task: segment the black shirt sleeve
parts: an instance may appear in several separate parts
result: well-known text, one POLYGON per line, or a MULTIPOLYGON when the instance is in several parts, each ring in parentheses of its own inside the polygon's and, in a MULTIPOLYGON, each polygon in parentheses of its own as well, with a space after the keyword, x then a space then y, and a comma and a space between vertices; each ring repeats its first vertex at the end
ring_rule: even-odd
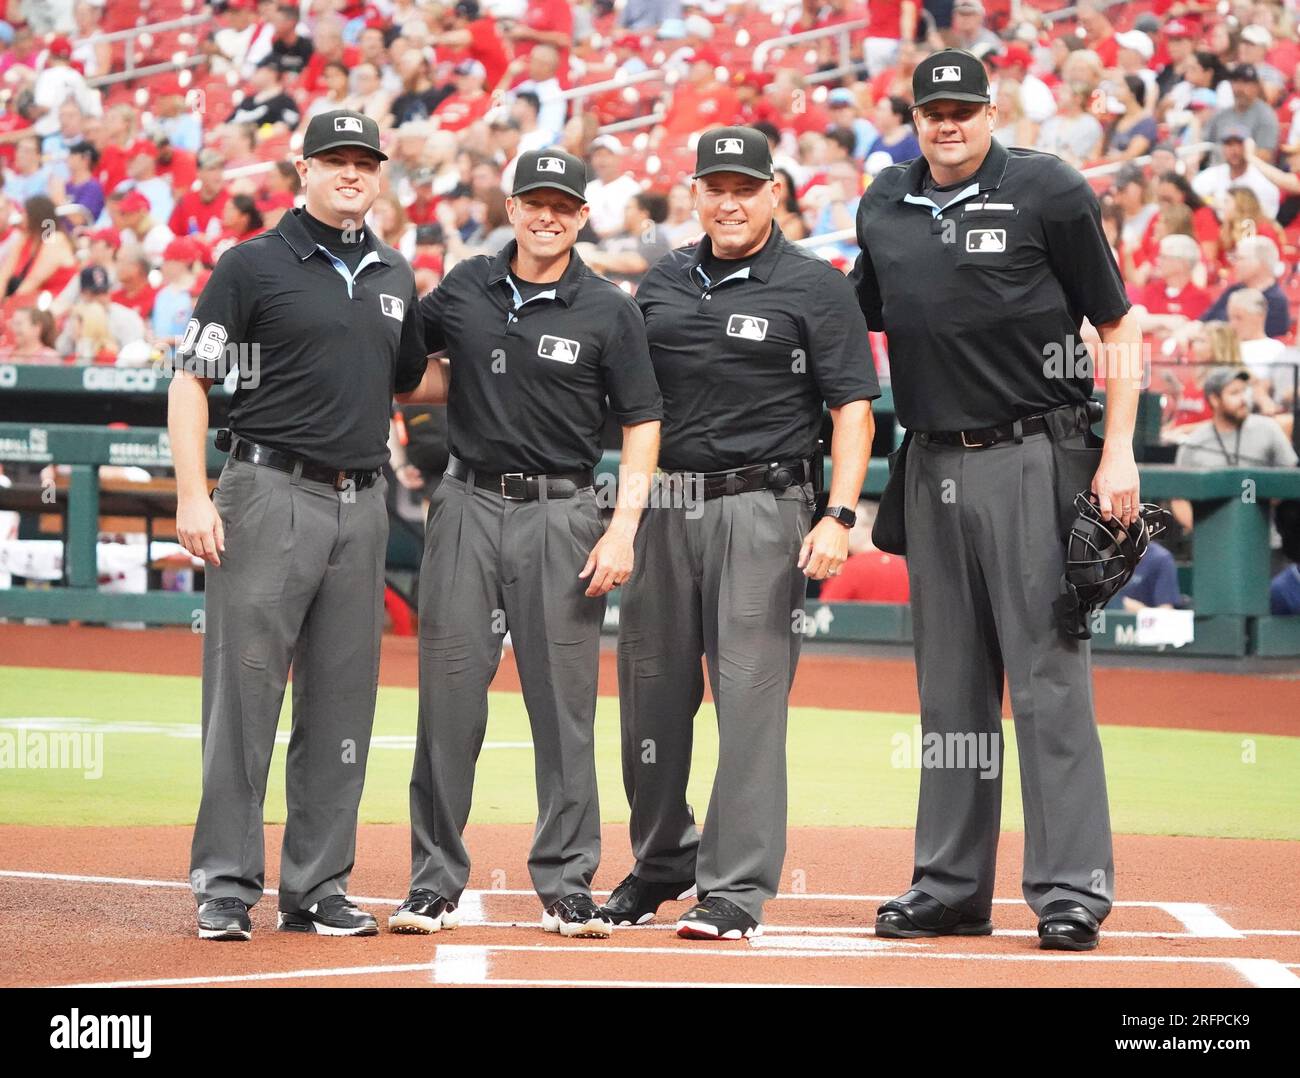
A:
POLYGON ((394 383, 395 392, 404 393, 415 389, 423 378, 427 365, 427 352, 425 348, 425 336, 421 326, 421 318, 415 286, 412 282, 402 326, 394 383))
POLYGON ((615 298, 616 308, 612 313, 610 331, 602 347, 601 363, 605 387, 613 414, 622 426, 663 419, 663 403, 649 351, 644 321, 635 300, 619 291, 615 298))
POLYGON ((233 247, 221 256, 197 300, 193 315, 173 356, 172 367, 205 379, 220 380, 237 367, 240 344, 250 344, 249 331, 256 304, 257 278, 251 267, 247 265, 240 247, 233 247))
POLYGON ((418 310, 426 355, 441 352, 446 348, 446 338, 443 320, 448 288, 451 276, 449 273, 436 287, 420 300, 418 310))
POLYGON ((1067 297, 1073 316, 1085 315, 1095 327, 1113 322, 1124 316, 1131 306, 1118 268, 1104 233, 1097 198, 1083 176, 1068 165, 1053 161, 1054 167, 1046 178, 1043 193, 1043 220, 1048 260, 1067 297))
POLYGON ((865 225, 868 197, 861 199, 856 224, 860 252, 850 278, 859 306, 870 329, 878 332, 884 330, 882 309, 883 302, 873 264, 869 254, 865 233, 865 225))
POLYGON ((807 292, 803 306, 803 335, 809 349, 809 367, 821 395, 828 407, 836 408, 856 400, 873 400, 881 395, 868 338, 866 321, 855 297, 853 284, 838 270, 828 266, 807 292))

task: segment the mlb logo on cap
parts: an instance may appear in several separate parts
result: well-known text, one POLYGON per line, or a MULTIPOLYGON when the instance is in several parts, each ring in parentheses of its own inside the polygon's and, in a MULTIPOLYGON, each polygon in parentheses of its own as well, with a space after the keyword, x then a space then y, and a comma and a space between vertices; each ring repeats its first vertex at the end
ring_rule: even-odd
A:
POLYGON ((334 128, 335 132, 350 132, 359 134, 363 132, 363 125, 359 118, 348 116, 339 116, 334 118, 334 128))
POLYGON ((543 335, 539 341, 538 356, 568 364, 575 364, 581 347, 579 342, 550 335, 543 335))
POLYGON ((773 176, 770 148, 766 136, 756 128, 745 126, 716 127, 701 135, 696 147, 696 166, 693 176, 697 178, 719 172, 737 173, 767 180, 773 176))
POLYGON ((381 148, 379 127, 375 120, 360 113, 348 110, 335 110, 315 115, 309 123, 302 143, 302 154, 305 159, 327 151, 348 147, 355 147, 370 151, 381 161, 388 160, 381 148))
POLYGON ((933 82, 937 83, 946 82, 957 82, 961 80, 961 71, 959 67, 953 66, 943 66, 935 69, 933 76, 933 82))
POLYGON ((914 108, 922 108, 932 101, 941 100, 962 101, 976 103, 991 103, 987 72, 982 61, 969 51, 958 49, 944 49, 927 57, 918 64, 912 76, 914 108))
POLYGON ((401 298, 386 294, 381 294, 380 297, 382 313, 399 321, 403 320, 404 314, 404 303, 401 298))
POLYGON ((735 138, 721 138, 716 141, 715 149, 715 153, 720 154, 742 154, 744 149, 742 140, 735 138))
POLYGON ((540 157, 537 163, 537 172, 547 172, 564 173, 566 169, 565 161, 555 157, 540 157))

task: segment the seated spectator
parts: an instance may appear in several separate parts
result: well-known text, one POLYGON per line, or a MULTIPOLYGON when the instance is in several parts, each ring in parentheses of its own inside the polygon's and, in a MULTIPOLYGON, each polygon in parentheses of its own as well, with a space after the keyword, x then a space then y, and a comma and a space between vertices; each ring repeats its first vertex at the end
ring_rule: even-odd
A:
POLYGON ((1283 342, 1266 335, 1265 330, 1267 303, 1262 293, 1254 289, 1246 288, 1235 291, 1229 298, 1227 304, 1228 319, 1239 340, 1242 363, 1251 372, 1256 410, 1265 415, 1274 415, 1280 410, 1273 396, 1273 383, 1279 360, 1286 348, 1283 342))
POLYGON ((60 365, 63 361, 58 351, 53 347, 56 335, 54 319, 48 311, 30 307, 24 307, 15 310, 9 323, 13 339, 12 349, 6 349, 3 354, 4 362, 9 363, 35 365, 60 365))
POLYGON ((1202 135, 1207 141, 1224 142, 1229 131, 1241 131, 1256 144, 1260 156, 1270 161, 1274 160, 1279 142, 1279 124, 1276 114, 1262 98, 1262 92, 1258 72, 1250 65, 1242 64, 1231 69, 1229 75, 1234 101, 1232 106, 1216 112, 1202 135))
POLYGON ((222 217, 229 193, 225 186, 224 161, 219 151, 209 149, 201 152, 198 157, 197 186, 179 198, 169 221, 170 230, 176 236, 200 236, 208 243, 220 236, 222 217))
POLYGON ((506 206, 506 196, 499 186, 493 186, 481 196, 469 200, 467 221, 462 223, 453 199, 445 199, 438 204, 438 217, 444 233, 447 268, 462 260, 479 254, 496 255, 513 237, 513 230, 509 222, 506 206))
POLYGON ((145 325, 136 312, 112 302, 108 295, 111 285, 108 273, 101 266, 89 266, 81 271, 80 297, 69 313, 56 343, 57 350, 62 354, 72 356, 77 364, 114 364, 118 350, 123 343, 144 339, 145 325))
POLYGON ((409 221, 402 205, 395 195, 388 193, 381 193, 375 200, 366 221, 380 240, 399 251, 408 261, 415 257, 416 239, 416 226, 409 221))
POLYGON ((978 46, 997 49, 1001 47, 1001 42, 995 33, 985 25, 986 14, 984 4, 979 0, 957 0, 952 6, 951 26, 946 36, 949 47, 972 51, 978 46))
POLYGON ((1197 316, 1209 306, 1212 296, 1193 282, 1193 274, 1200 261, 1200 252, 1196 242, 1190 235, 1174 234, 1161 239, 1155 267, 1156 275, 1144 285, 1130 288, 1130 298, 1138 309, 1137 316, 1143 333, 1170 333, 1197 316))
MULTIPOLYGON (((1021 44, 1013 43, 1000 52, 989 52, 985 66, 991 66, 995 76, 994 101, 1002 97, 1002 85, 1004 81, 1015 84, 1014 109, 1032 125, 1034 130, 1056 111, 1056 102, 1051 86, 1031 70, 1035 65, 1034 55, 1021 44)), ((1007 119, 999 105, 999 120, 1005 123, 1007 119)))
POLYGON ((1263 101, 1271 107, 1275 107, 1285 91, 1287 78, 1268 58, 1275 42, 1273 34, 1265 26, 1252 24, 1241 28, 1238 46, 1238 58, 1241 65, 1253 68, 1257 73, 1263 101))
POLYGON ((1062 83, 1056 89, 1057 113, 1043 122, 1038 133, 1036 148, 1056 155, 1076 167, 1081 167, 1098 155, 1104 131, 1095 117, 1084 109, 1091 92, 1090 88, 1078 84, 1062 83))
POLYGON ((63 205, 81 205, 88 211, 70 218, 71 223, 86 226, 92 225, 104 210, 105 194, 95 174, 99 159, 99 153, 92 143, 84 141, 75 144, 69 149, 68 160, 69 178, 63 186, 63 205))
POLYGON ((648 270, 672 249, 664 225, 667 215, 667 200, 663 195, 647 191, 638 193, 627 203, 623 230, 620 234, 606 239, 599 248, 585 247, 580 256, 594 271, 616 282, 638 283, 648 270))
POLYGON ((1232 108, 1234 101, 1233 87, 1228 79, 1228 73, 1219 58, 1209 51, 1198 49, 1187 59, 1182 68, 1183 80, 1174 85, 1166 94, 1160 105, 1167 111, 1185 112, 1189 110, 1208 110, 1212 112, 1232 108))
POLYGON ((689 186, 680 182, 673 185, 668 192, 666 202, 666 215, 664 229, 670 250, 692 242, 701 234, 702 229, 695 211, 689 186))
POLYGON ((833 126, 851 132, 854 140, 851 155, 859 161, 864 161, 879 134, 874 125, 867 119, 861 115, 856 98, 852 90, 846 87, 838 87, 830 91, 827 100, 833 126))
MULTIPOLYGON (((736 98, 735 124, 751 126, 763 121, 780 123, 780 113, 776 106, 763 92, 771 80, 770 73, 750 70, 735 73, 732 83, 736 98)), ((840 115, 849 110, 855 116, 857 111, 855 101, 850 110, 842 106, 838 109, 840 115)), ((841 88, 832 92, 832 96, 847 93, 852 100, 852 92, 841 88)), ((873 128, 872 139, 876 136, 873 128)))
POLYGON ((1286 297, 1279 286, 1275 277, 1279 264, 1279 252, 1272 240, 1262 236, 1251 236, 1240 241, 1231 261, 1234 283, 1228 286, 1200 317, 1200 321, 1227 320, 1227 301, 1233 293, 1243 288, 1253 288, 1263 293, 1268 305, 1266 332, 1271 337, 1283 338, 1290 329, 1291 320, 1286 297))
POLYGON ((904 604, 909 602, 910 590, 905 558, 885 553, 872 543, 871 532, 878 509, 878 502, 865 500, 858 502, 855 527, 849 533, 849 555, 837 576, 831 577, 822 583, 819 598, 827 602, 868 602, 904 604))
POLYGON ((1146 178, 1140 166, 1126 164, 1116 175, 1112 194, 1123 215, 1121 238, 1125 250, 1129 251, 1140 247, 1148 226, 1158 211, 1158 205, 1151 200, 1146 178))
POLYGON ((34 296, 45 290, 57 294, 78 271, 79 265, 70 240, 60 227, 53 202, 45 194, 28 198, 24 204, 22 228, 11 235, 0 257, 0 296, 34 296))
POLYGON ((156 293, 148 279, 151 266, 150 260, 139 248, 125 247, 118 253, 115 264, 118 287, 111 295, 112 301, 134 310, 147 323, 152 315, 156 293))
MULTIPOLYGON (((1265 215, 1255 192, 1248 187, 1243 186, 1230 189, 1221 227, 1221 250, 1234 252, 1240 240, 1257 235, 1269 238, 1280 248, 1286 243, 1286 236, 1277 221, 1265 215)), ((1226 258, 1223 265, 1224 270, 1229 268, 1226 258)))
POLYGON ((257 128, 250 124, 225 124, 222 129, 220 152, 225 162, 225 167, 231 171, 260 163, 257 153, 257 128))
POLYGON ((23 205, 29 198, 48 195, 52 177, 51 169, 41 162, 40 137, 33 135, 20 137, 16 142, 12 168, 6 170, 3 188, 4 194, 14 203, 23 205))
POLYGON ((312 97, 303 117, 303 125, 320 113, 344 109, 350 107, 351 97, 349 82, 349 70, 342 62, 330 61, 323 66, 319 82, 321 91, 312 97))
POLYGON ((194 309, 195 266, 203 261, 203 252, 198 243, 186 236, 172 241, 165 250, 161 267, 162 285, 155 295, 149 324, 154 341, 172 347, 178 344, 194 309))
POLYGON ((809 229, 800 204, 793 177, 785 169, 774 169, 774 176, 781 180, 780 199, 774 216, 785 237, 790 240, 805 239, 809 234, 809 229))
POLYGON ((176 149, 191 154, 198 154, 203 149, 203 131, 201 115, 197 106, 202 98, 196 99, 195 108, 188 107, 186 90, 176 75, 165 76, 155 84, 154 112, 154 130, 176 149))
POLYGON ((1005 147, 1033 148, 1037 142, 1038 126, 1023 113, 1020 103, 1020 85, 1015 79, 1004 77, 998 80, 996 96, 998 124, 992 136, 1005 147))
MULTIPOLYGON (((856 215, 862 192, 860 175, 851 161, 841 161, 830 165, 827 171, 827 181, 822 190, 822 196, 817 207, 817 214, 812 231, 813 236, 822 236, 846 230, 851 232, 855 229, 856 215)), ((820 255, 828 258, 837 253, 851 262, 857 257, 858 249, 855 239, 819 248, 820 255)))
POLYGON ((920 156, 920 149, 911 120, 910 104, 901 97, 888 97, 877 102, 874 117, 875 125, 879 133, 877 138, 872 144, 868 155, 879 152, 887 153, 895 164, 911 160, 920 156))
POLYGON ((1116 99, 1124 111, 1115 117, 1106 128, 1101 149, 1102 156, 1107 160, 1129 160, 1146 155, 1155 143, 1157 134, 1157 124, 1148 111, 1148 85, 1138 75, 1128 74, 1117 84, 1116 99))
POLYGON ((509 65, 509 60, 495 20, 490 14, 486 15, 481 12, 482 5, 475 0, 461 0, 453 5, 443 5, 440 32, 431 35, 429 43, 439 50, 445 49, 464 50, 466 56, 481 63, 485 68, 487 85, 495 87, 499 85, 509 65))
POLYGON ((461 131, 484 116, 492 102, 492 97, 484 89, 486 75, 483 65, 477 60, 467 59, 459 62, 454 69, 455 79, 455 91, 443 98, 435 108, 432 118, 440 130, 456 132, 461 131))
POLYGON ((157 175, 158 145, 149 138, 140 138, 127 151, 127 179, 116 190, 136 190, 148 200, 149 215, 153 220, 164 221, 169 219, 174 208, 175 202, 172 185, 168 180, 157 175))
MULTIPOLYGON (((568 79, 571 46, 573 42, 573 7, 565 0, 529 0, 521 18, 509 26, 503 35, 513 46, 514 55, 529 60, 542 48, 548 51, 547 67, 563 81, 568 79)), ((557 124, 545 120, 543 125, 559 130, 563 123, 562 117, 557 124)))
POLYGON ((108 201, 108 209, 115 228, 120 232, 125 244, 140 246, 150 258, 160 258, 167 245, 174 237, 167 225, 160 223, 155 224, 147 198, 140 192, 132 190, 124 194, 119 191, 113 192, 108 201))
POLYGON ((1146 553, 1139 562, 1128 582, 1120 589, 1107 605, 1107 609, 1134 612, 1148 608, 1176 608, 1182 606, 1182 596, 1179 588, 1176 565, 1172 553, 1159 542, 1152 540, 1148 545, 1146 553))
POLYGON ((394 95, 384 88, 380 68, 373 63, 363 61, 351 70, 351 96, 348 107, 374 119, 382 130, 387 130, 392 124, 392 113, 391 106, 394 95))
POLYGON ((429 119, 441 101, 452 92, 450 87, 436 87, 433 82, 428 62, 418 50, 411 50, 402 55, 397 64, 397 70, 402 82, 402 92, 393 99, 391 107, 391 126, 397 128, 405 124, 429 119))
POLYGON ((627 205, 641 189, 639 181, 623 167, 624 148, 614 135, 603 135, 592 141, 590 151, 590 173, 593 177, 586 186, 585 195, 590 208, 589 225, 600 239, 609 238, 619 234, 623 227, 627 205))
POLYGON ((511 88, 514 92, 529 91, 536 95, 540 103, 539 126, 545 130, 558 132, 563 130, 567 114, 567 102, 560 96, 563 91, 557 72, 563 73, 567 67, 560 64, 560 52, 553 44, 536 44, 525 58, 518 58, 511 63, 497 88, 502 89, 522 71, 526 73, 526 77, 511 88))
POLYGON ((230 197, 225 206, 222 217, 223 230, 217 244, 213 249, 212 259, 214 264, 224 251, 264 231, 264 220, 253 198, 246 194, 238 194, 230 197))
POLYGON ((304 73, 314 51, 313 43, 298 33, 300 13, 298 5, 281 3, 277 7, 270 21, 273 28, 273 36, 270 47, 270 57, 276 60, 280 70, 290 77, 295 79, 304 73))
MULTIPOLYGON (((1121 267, 1123 278, 1130 289, 1144 285, 1155 271, 1154 263, 1159 250, 1160 243, 1169 236, 1180 235, 1193 240, 1194 221, 1192 213, 1187 206, 1180 204, 1155 202, 1157 210, 1145 229, 1139 243, 1125 247, 1125 261, 1121 267)), ((1197 248, 1197 261, 1194 270, 1198 283, 1203 283, 1208 275, 1201 265, 1197 248)))
POLYGON ((556 144, 560 138, 560 132, 552 132, 541 128, 539 123, 540 103, 537 95, 529 91, 518 91, 509 107, 509 117, 516 122, 519 133, 518 145, 513 156, 533 150, 539 150, 556 144))
POLYGON ((317 19, 312 36, 313 52, 295 86, 295 91, 314 100, 325 91, 325 70, 332 65, 341 69, 346 80, 347 72, 360 61, 360 51, 353 45, 345 44, 343 34, 343 21, 334 14, 324 14, 317 19))
POLYGON ((233 109, 225 122, 237 124, 251 124, 258 128, 272 127, 272 133, 291 132, 299 126, 301 115, 297 102, 283 89, 284 73, 276 56, 269 55, 257 64, 250 82, 250 91, 243 101, 233 109))
MULTIPOLYGON (((1175 462, 1176 467, 1208 469, 1272 467, 1295 467, 1298 456, 1279 425, 1268 417, 1252 414, 1249 394, 1250 372, 1245 368, 1215 368, 1205 379, 1204 390, 1211 412, 1211 419, 1194 429, 1177 450, 1175 462)), ((1170 509, 1185 532, 1193 530, 1192 504, 1184 499, 1172 499, 1170 509)))
POLYGON ((732 87, 716 78, 720 60, 712 49, 704 48, 697 51, 684 78, 675 87, 662 123, 654 131, 651 142, 652 146, 681 144, 693 133, 732 122, 739 110, 739 101, 732 87))
POLYGON ((45 164, 51 166, 51 174, 67 179, 66 160, 71 147, 85 140, 85 116, 75 99, 68 98, 58 108, 59 126, 55 132, 47 135, 42 139, 40 147, 41 155, 45 164))
POLYGON ((1173 171, 1157 172, 1156 197, 1160 205, 1173 204, 1185 205, 1192 211, 1193 231, 1201 250, 1206 267, 1219 265, 1219 238, 1220 222, 1214 210, 1208 206, 1183 175, 1173 171))
POLYGON ((1266 216, 1275 220, 1279 208, 1280 196, 1277 186, 1271 182, 1248 159, 1246 147, 1247 132, 1241 128, 1228 128, 1223 131, 1220 147, 1224 162, 1200 171, 1192 180, 1192 189, 1222 214, 1227 210, 1229 190, 1238 186, 1245 186, 1254 191, 1266 216))

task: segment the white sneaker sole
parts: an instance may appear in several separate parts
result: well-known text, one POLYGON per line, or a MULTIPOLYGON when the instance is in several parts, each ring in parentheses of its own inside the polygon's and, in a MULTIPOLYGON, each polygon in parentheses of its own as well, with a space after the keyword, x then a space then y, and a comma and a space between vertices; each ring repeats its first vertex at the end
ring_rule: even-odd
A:
POLYGON ((388 920, 388 927, 390 932, 401 934, 434 934, 444 929, 449 931, 454 930, 460 925, 460 910, 447 911, 435 918, 416 914, 409 911, 393 914, 388 920))
POLYGON ((198 937, 201 939, 219 941, 250 941, 252 932, 236 928, 218 929, 210 929, 198 928, 198 937))
POLYGON ((365 936, 371 936, 379 934, 377 925, 371 925, 358 928, 340 928, 323 924, 319 922, 311 922, 309 927, 302 927, 296 924, 291 928, 285 928, 283 913, 277 913, 277 929, 282 931, 338 937, 365 936))
POLYGON ((613 924, 602 919, 596 919, 581 923, 564 922, 558 917, 549 914, 543 911, 541 924, 544 931, 559 934, 565 938, 609 938, 612 934, 613 924))

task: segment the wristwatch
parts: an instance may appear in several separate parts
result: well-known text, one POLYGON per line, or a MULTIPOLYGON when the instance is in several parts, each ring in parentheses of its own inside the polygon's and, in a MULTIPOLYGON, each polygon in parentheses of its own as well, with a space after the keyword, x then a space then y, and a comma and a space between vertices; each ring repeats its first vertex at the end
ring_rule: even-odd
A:
POLYGON ((823 512, 823 517, 833 519, 847 528, 852 529, 856 523, 856 512, 850 509, 842 506, 830 506, 823 512))

